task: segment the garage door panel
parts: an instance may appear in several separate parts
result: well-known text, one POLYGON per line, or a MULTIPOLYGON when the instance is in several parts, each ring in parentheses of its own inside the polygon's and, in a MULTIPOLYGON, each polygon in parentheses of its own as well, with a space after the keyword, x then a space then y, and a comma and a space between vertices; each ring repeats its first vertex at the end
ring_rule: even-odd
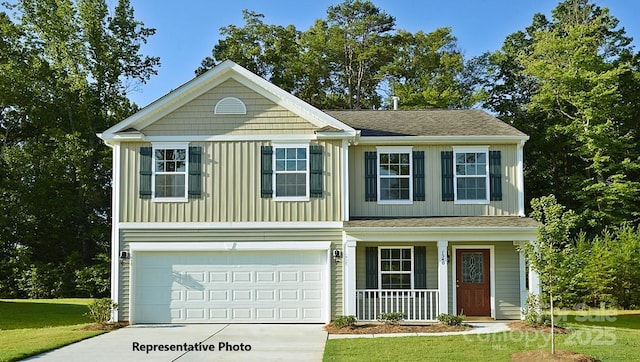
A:
POLYGON ((252 272, 250 271, 236 271, 232 273, 232 279, 234 283, 245 282, 252 282, 252 272))
POLYGON ((326 251, 274 251, 266 252, 140 252, 135 254, 133 309, 134 322, 177 323, 236 322, 324 322, 322 313, 328 297, 324 272, 327 266, 326 251))

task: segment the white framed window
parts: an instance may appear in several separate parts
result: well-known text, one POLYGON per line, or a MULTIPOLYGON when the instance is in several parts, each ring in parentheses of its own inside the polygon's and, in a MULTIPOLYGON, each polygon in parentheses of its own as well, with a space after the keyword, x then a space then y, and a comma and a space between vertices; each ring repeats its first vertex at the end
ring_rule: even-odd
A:
POLYGON ((187 184, 188 166, 189 162, 188 157, 188 143, 154 143, 152 146, 152 155, 153 173, 152 180, 153 200, 163 202, 187 201, 187 184))
POLYGON ((379 285, 380 289, 413 289, 413 247, 379 247, 378 251, 379 253, 379 285))
POLYGON ((411 204, 413 201, 413 183, 412 181, 413 173, 412 147, 377 147, 377 152, 378 178, 377 182, 378 188, 378 204, 411 204))
POLYGON ((454 197, 455 203, 462 204, 484 204, 489 203, 489 192, 490 188, 489 173, 489 153, 488 146, 479 146, 475 147, 453 147, 453 154, 454 192, 454 197))
POLYGON ((309 200, 309 144, 285 144, 273 144, 273 169, 274 201, 305 201, 309 200))

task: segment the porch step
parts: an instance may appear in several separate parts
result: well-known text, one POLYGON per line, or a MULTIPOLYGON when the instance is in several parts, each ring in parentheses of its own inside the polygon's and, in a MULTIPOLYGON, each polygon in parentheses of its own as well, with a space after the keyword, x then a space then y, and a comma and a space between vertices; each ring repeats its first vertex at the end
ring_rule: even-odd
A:
POLYGON ((470 317, 465 317, 464 322, 492 322, 496 321, 495 319, 491 317, 469 316, 470 317))

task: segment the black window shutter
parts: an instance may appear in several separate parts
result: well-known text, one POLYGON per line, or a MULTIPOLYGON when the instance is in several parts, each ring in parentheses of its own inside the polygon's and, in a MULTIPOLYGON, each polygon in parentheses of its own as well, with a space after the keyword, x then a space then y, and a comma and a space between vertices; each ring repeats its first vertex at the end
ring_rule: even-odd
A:
POLYGON ((152 195, 151 184, 152 186, 152 147, 140 147, 140 160, 139 183, 139 197, 143 199, 150 199, 152 195))
POLYGON ((365 152, 365 201, 369 202, 372 201, 377 201, 377 152, 365 152))
POLYGON ((273 178, 272 180, 273 172, 273 163, 272 165, 273 150, 272 146, 262 146, 261 149, 261 198, 273 198, 273 178))
POLYGON ((365 247, 365 258, 366 280, 366 289, 378 289, 378 247, 365 247))
POLYGON ((310 145, 309 149, 310 157, 310 197, 314 197, 318 198, 323 196, 323 146, 319 145, 310 145))
POLYGON ((442 185, 442 201, 454 201, 453 176, 453 151, 442 151, 441 154, 442 185))
POLYGON ((415 201, 425 201, 425 178, 424 151, 413 151, 413 199, 415 201))
POLYGON ((490 183, 490 201, 501 201, 502 199, 501 169, 501 151, 490 151, 489 154, 490 183))
POLYGON ((201 157, 201 147, 189 147, 189 156, 188 179, 188 197, 191 198, 196 199, 201 197, 201 157))
POLYGON ((415 246, 414 249, 414 285, 415 289, 427 289, 426 276, 426 246, 415 246))

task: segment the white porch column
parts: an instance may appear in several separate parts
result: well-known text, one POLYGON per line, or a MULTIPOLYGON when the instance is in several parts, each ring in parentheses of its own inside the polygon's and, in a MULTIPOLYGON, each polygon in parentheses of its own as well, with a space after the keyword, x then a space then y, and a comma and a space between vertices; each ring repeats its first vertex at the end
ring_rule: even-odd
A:
POLYGON ((538 273, 531 268, 531 265, 529 268, 529 293, 531 294, 540 295, 540 282, 538 273))
POLYGON ((343 266, 343 315, 356 315, 356 244, 357 244, 356 240, 345 237, 343 246, 344 252, 344 257, 342 258, 343 266))
POLYGON ((437 242, 438 252, 438 280, 439 300, 439 304, 440 308, 439 313, 449 313, 448 306, 448 257, 447 259, 448 251, 448 240, 440 240, 437 242))

